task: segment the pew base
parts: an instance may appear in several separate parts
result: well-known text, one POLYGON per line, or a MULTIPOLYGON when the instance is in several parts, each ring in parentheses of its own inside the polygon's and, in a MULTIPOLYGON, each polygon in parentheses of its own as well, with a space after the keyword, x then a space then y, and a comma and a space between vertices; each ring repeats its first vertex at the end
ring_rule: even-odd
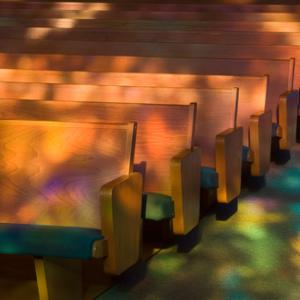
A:
POLYGON ((255 176, 251 175, 251 162, 248 162, 244 161, 242 167, 242 187, 249 189, 251 191, 256 191, 266 186, 266 178, 265 174, 264 174, 260 176, 255 176))
POLYGON ((36 273, 39 296, 40 300, 83 300, 82 281, 81 277, 82 269, 81 260, 71 259, 65 259, 45 257, 44 258, 36 257, 34 260, 36 273))
POLYGON ((213 212, 215 207, 217 203, 217 189, 215 188, 201 188, 201 190, 200 195, 201 193, 200 200, 200 219, 201 219, 210 214, 213 212))
POLYGON ((217 203, 216 208, 216 220, 222 221, 226 221, 227 220, 235 214, 238 210, 238 197, 236 197, 228 203, 217 203))
POLYGON ((273 135, 272 139, 271 152, 271 161, 274 162, 279 165, 282 165, 286 163, 290 160, 291 156, 290 154, 290 150, 286 149, 280 149, 279 144, 280 137, 274 137, 273 135))
POLYGON ((296 142, 299 143, 300 143, 300 116, 297 116, 297 122, 296 137, 296 142))

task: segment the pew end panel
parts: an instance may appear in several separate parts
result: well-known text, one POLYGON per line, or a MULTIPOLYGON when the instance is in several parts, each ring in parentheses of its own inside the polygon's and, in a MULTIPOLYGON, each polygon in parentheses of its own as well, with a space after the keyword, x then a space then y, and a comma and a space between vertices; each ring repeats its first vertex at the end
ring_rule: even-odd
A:
POLYGON ((251 176, 262 176, 266 174, 269 169, 270 165, 271 142, 272 130, 272 114, 271 110, 266 112, 258 113, 250 117, 250 138, 251 160, 251 167, 250 172, 251 176))
POLYGON ((281 138, 279 141, 279 146, 281 150, 289 150, 296 142, 297 117, 297 112, 299 100, 298 99, 299 96, 298 91, 294 90, 283 93, 280 97, 279 102, 279 118, 278 122, 281 129, 281 138))
POLYGON ((104 261, 104 269, 107 273, 119 275, 139 260, 141 247, 141 224, 142 226, 141 212, 142 198, 141 200, 142 190, 142 177, 140 173, 135 172, 130 174, 129 176, 124 176, 104 185, 101 190, 101 210, 102 230, 108 244, 107 250, 108 254, 104 261))
POLYGON ((242 159, 242 151, 243 129, 239 127, 235 129, 229 129, 217 135, 216 140, 216 170, 218 174, 219 186, 217 190, 217 195, 218 203, 229 204, 231 201, 239 196, 241 189, 241 181, 242 159))
POLYGON ((199 212, 200 208, 200 166, 201 152, 199 148, 195 148, 192 150, 184 150, 172 158, 171 163, 171 174, 172 196, 175 208, 175 215, 173 219, 173 233, 180 235, 184 235, 191 231, 199 222, 199 215, 194 212, 199 212))

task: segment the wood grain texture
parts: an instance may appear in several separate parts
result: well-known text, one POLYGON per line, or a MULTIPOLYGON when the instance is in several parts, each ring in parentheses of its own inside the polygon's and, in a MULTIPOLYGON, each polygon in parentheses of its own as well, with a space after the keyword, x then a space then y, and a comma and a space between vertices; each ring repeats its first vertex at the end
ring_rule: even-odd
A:
MULTIPOLYGON (((0 16, 13 19, 17 18, 22 20, 26 20, 30 18, 49 19, 59 19, 84 20, 120 20, 124 21, 145 20, 171 20, 169 19, 180 21, 228 21, 259 22, 279 22, 300 21, 300 17, 296 13, 290 12, 268 12, 264 13, 248 12, 244 12, 243 14, 229 11, 225 12, 181 11, 175 11, 143 10, 144 11, 133 10, 125 7, 121 10, 103 9, 96 12, 88 8, 80 10, 61 10, 54 7, 50 10, 45 8, 16 10, 12 11, 2 10, 0 16)), ((107 4, 107 8, 109 8, 109 4, 107 4)), ((105 8, 104 3, 102 8, 105 8)))
POLYGON ((142 201, 141 197, 142 193, 142 176, 138 173, 132 173, 128 176, 124 176, 104 185, 101 190, 101 212, 102 228, 104 236, 108 239, 108 255, 104 262, 104 267, 105 271, 112 274, 119 275, 138 261, 140 257, 141 245, 141 241, 142 219, 141 220, 142 201))
POLYGON ((217 201, 220 203, 228 203, 235 198, 239 196, 241 188, 241 176, 242 160, 241 156, 242 148, 242 141, 243 129, 241 127, 234 129, 230 129, 224 132, 219 134, 216 139, 216 168, 218 175, 219 182, 219 186, 217 190, 217 201))
MULTIPOLYGON (((195 124, 195 143, 202 148, 203 152, 202 160, 204 165, 215 166, 215 157, 214 153, 215 145, 215 136, 222 131, 235 126, 236 104, 237 93, 236 89, 196 89, 174 88, 143 87, 115 86, 81 85, 63 85, 57 84, 53 85, 41 83, 0 83, 0 99, 21 99, 44 100, 56 100, 89 101, 98 102, 96 101, 115 102, 140 103, 177 104, 188 104, 192 102, 197 103, 197 121, 195 124), (228 116, 225 119, 224 115, 228 116)), ((246 108, 243 102, 243 114, 244 119, 239 118, 244 126, 248 127, 248 115, 250 107, 246 108), (247 111, 245 118, 245 109, 247 111)))
POLYGON ((253 176, 261 176, 267 173, 270 167, 271 140, 272 132, 272 117, 271 110, 267 112, 259 113, 251 116, 250 123, 250 147, 252 155, 251 174, 253 176))
POLYGON ((129 172, 132 164, 131 157, 133 132, 135 128, 133 124, 69 123, 65 122, 33 121, 7 121, 0 120, 1 181, 0 179, 1 208, 0 219, 2 223, 19 223, 96 228, 101 228, 99 195, 99 190, 103 184, 129 172))
MULTIPOLYGON (((135 164, 146 168, 140 171, 145 175, 144 192, 158 192, 171 195, 170 174, 170 161, 173 156, 185 149, 191 149, 192 145, 192 136, 194 113, 194 105, 168 105, 129 103, 90 102, 44 101, 16 101, 10 104, 4 100, 1 103, 1 115, 2 119, 8 119, 12 118, 42 120, 46 119, 58 121, 60 120, 73 122, 79 120, 82 122, 122 122, 135 121, 139 124, 136 137, 135 156, 134 160, 135 164), (8 104, 4 110, 5 101, 8 104)), ((122 151, 122 145, 116 153, 122 157, 124 156, 117 152, 122 151)))
MULTIPOLYGON (((290 1, 285 2, 285 4, 274 4, 270 3, 266 4, 262 3, 251 3, 251 5, 237 5, 236 1, 228 0, 222 3, 217 1, 213 3, 206 1, 200 3, 198 2, 180 3, 176 1, 172 3, 136 2, 131 3, 125 2, 119 2, 111 4, 111 2, 108 7, 105 3, 90 3, 88 9, 92 11, 102 11, 108 9, 115 11, 127 9, 135 11, 153 10, 157 11, 186 11, 209 12, 228 12, 226 11, 235 12, 276 12, 289 11, 292 7, 294 12, 300 12, 300 6, 290 1)), ((61 10, 65 11, 72 10, 79 11, 86 7, 86 2, 80 1, 76 2, 44 1, 8 1, 0 1, 1 8, 10 10, 39 9, 55 8, 55 10, 61 10)))
POLYGON ((81 275, 82 268, 81 261, 77 260, 68 259, 46 258, 36 258, 34 259, 39 295, 39 300, 82 300, 83 298, 81 275))
MULTIPOLYGON (((157 44, 157 46, 146 44, 139 44, 135 49, 131 42, 128 46, 121 44, 107 47, 107 56, 54 55, 26 55, 0 54, 0 68, 21 68, 21 69, 78 71, 111 72, 168 73, 184 74, 221 75, 262 76, 266 74, 270 75, 269 86, 269 91, 267 95, 266 110, 272 109, 273 115, 273 121, 275 122, 279 96, 288 89, 290 76, 290 63, 289 59, 276 59, 270 60, 270 53, 267 49, 258 51, 255 47, 245 47, 242 52, 240 46, 227 46, 197 45, 177 44, 176 47, 172 44, 157 44), (137 52, 136 55, 141 55, 160 56, 158 57, 126 56, 108 56, 119 50, 119 55, 126 53, 126 47, 132 49, 137 52), (250 57, 259 57, 262 59, 246 59, 250 57), (175 58, 176 56, 185 57, 187 58, 175 58), (234 56, 236 59, 229 59, 234 56)), ((278 55, 288 58, 288 53, 282 51, 278 55)), ((102 55, 106 51, 104 45, 101 44, 102 55)), ((297 71, 295 77, 295 87, 298 84, 297 71)), ((76 49, 80 52, 78 47, 73 45, 70 49, 76 49)), ((293 51, 292 56, 297 58, 297 53, 293 51)), ((130 56, 135 54, 130 51, 130 56)))
POLYGON ((103 29, 82 29, 72 28, 72 30, 66 30, 62 28, 40 27, 12 27, 9 31, 5 28, 0 28, 0 39, 22 39, 25 37, 28 39, 39 40, 44 38, 59 41, 68 39, 71 40, 91 41, 95 40, 105 42, 105 41, 116 42, 143 42, 194 43, 212 44, 249 45, 266 45, 270 46, 291 45, 300 45, 300 32, 258 32, 248 31, 244 32, 234 31, 208 31, 200 29, 196 30, 164 30, 138 29, 134 30, 110 29, 111 28, 103 29))
MULTIPOLYGON (((249 122, 249 116, 261 111, 265 109, 268 84, 268 76, 257 77, 241 76, 219 75, 203 75, 154 73, 106 73, 84 72, 73 72, 34 70, 10 69, 0 69, 0 82, 2 80, 0 92, 5 94, 11 98, 18 98, 31 99, 40 98, 49 100, 55 98, 62 100, 72 95, 72 100, 90 98, 96 99, 101 93, 100 87, 92 87, 95 85, 101 86, 102 91, 118 91, 120 97, 125 97, 127 102, 134 101, 133 96, 140 96, 140 101, 145 100, 142 96, 134 87, 147 87, 176 88, 173 92, 172 96, 178 99, 177 88, 191 89, 227 89, 231 87, 239 87, 239 103, 237 125, 243 127, 245 133, 243 141, 244 145, 248 146, 249 138, 248 134, 249 122), (56 85, 47 88, 36 83, 43 83, 62 84, 60 88, 55 88, 56 85), (15 83, 30 83, 33 85, 25 86, 20 85, 21 92, 17 90, 15 83), (122 93, 120 88, 107 86, 126 86, 131 88, 126 90, 126 94, 122 93), (74 87, 74 85, 81 85, 82 87, 74 87), (70 91, 71 86, 75 88, 70 91), (6 82, 10 84, 5 85, 6 82)), ((155 97, 160 97, 157 93, 155 97)))
POLYGON ((281 130, 281 138, 279 142, 280 149, 290 149, 296 142, 296 133, 298 109, 298 105, 299 101, 298 100, 299 92, 295 90, 294 91, 286 92, 280 96, 279 109, 279 123, 281 130))
POLYGON ((184 235, 191 231, 199 223, 200 201, 200 156, 200 149, 195 148, 192 150, 186 150, 173 157, 171 163, 172 196, 175 207, 175 215, 172 221, 173 223, 173 230, 175 234, 184 235))

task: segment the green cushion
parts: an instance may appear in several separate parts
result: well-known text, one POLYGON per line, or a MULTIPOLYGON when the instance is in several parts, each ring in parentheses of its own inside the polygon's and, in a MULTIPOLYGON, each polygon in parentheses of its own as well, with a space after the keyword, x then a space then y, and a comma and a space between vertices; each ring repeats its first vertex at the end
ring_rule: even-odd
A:
POLYGON ((218 186, 218 175, 215 169, 214 168, 201 166, 201 188, 207 189, 210 188, 217 188, 218 186))
POLYGON ((36 225, 14 224, 0 224, 0 253, 5 254, 17 254, 37 256, 51 256, 67 258, 71 258, 88 259, 92 257, 92 246, 94 241, 103 239, 103 237, 100 230, 95 229, 57 226, 36 225))
POLYGON ((146 193, 144 194, 143 195, 143 210, 142 214, 144 219, 157 221, 161 221, 161 220, 173 218, 174 214, 174 207, 173 202, 171 197, 163 194, 155 193, 146 193))
POLYGON ((249 161, 250 150, 248 146, 242 146, 242 161, 246 161, 245 162, 249 161))

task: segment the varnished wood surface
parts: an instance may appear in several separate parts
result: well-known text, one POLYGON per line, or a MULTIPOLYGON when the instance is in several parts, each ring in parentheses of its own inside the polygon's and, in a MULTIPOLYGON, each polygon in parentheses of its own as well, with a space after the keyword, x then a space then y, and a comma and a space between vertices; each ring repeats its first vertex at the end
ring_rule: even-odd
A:
POLYGON ((219 203, 228 203, 235 198, 239 196, 241 189, 241 175, 242 159, 241 154, 243 129, 240 127, 235 129, 230 129, 221 133, 217 136, 216 143, 216 169, 218 174, 219 186, 217 190, 217 198, 219 203))
MULTIPOLYGON (((237 93, 236 89, 195 89, 173 88, 133 87, 108 86, 86 85, 55 85, 35 83, 0 83, 0 99, 30 99, 34 100, 91 101, 95 102, 99 101, 112 102, 150 103, 167 104, 188 104, 192 102, 197 103, 197 117, 195 137, 195 142, 202 150, 202 162, 206 165, 215 166, 214 154, 215 144, 215 136, 219 133, 227 129, 235 126, 235 122, 237 93)), ((247 105, 247 110, 245 115, 245 104, 243 104, 244 112, 243 116, 239 118, 240 123, 248 129, 248 125, 249 111, 253 111, 252 107, 247 105)))
POLYGON ((35 267, 37 278, 37 282, 39 294, 39 300, 82 300, 83 298, 82 282, 81 278, 82 266, 82 262, 78 260, 65 259, 49 258, 35 258, 35 267))
MULTIPOLYGON (((238 1, 228 0, 221 3, 218 1, 214 1, 214 3, 202 1, 201 3, 191 1, 184 4, 178 1, 173 1, 166 3, 152 1, 151 3, 143 2, 116 2, 112 5, 111 2, 108 6, 106 2, 97 1, 99 3, 89 3, 88 9, 92 11, 102 11, 108 9, 115 11, 116 10, 126 9, 135 10, 139 10, 180 11, 193 11, 216 12, 225 12, 229 11, 236 12, 283 12, 292 10, 295 12, 300 12, 300 6, 292 1, 287 1, 283 4, 273 4, 277 2, 275 1, 272 3, 253 3, 249 3, 246 5, 239 5, 238 1)), ((2 9, 14 9, 12 10, 21 9, 41 9, 54 8, 57 10, 81 10, 86 7, 86 2, 80 1, 73 2, 59 1, 1 1, 0 4, 2 9)))
MULTIPOLYGON (((216 12, 208 11, 204 12, 198 11, 161 11, 156 9, 139 11, 124 8, 121 10, 116 10, 106 9, 103 4, 103 10, 94 11, 88 8, 80 10, 66 10, 56 9, 55 6, 50 9, 46 8, 34 9, 15 9, 14 11, 2 9, 0 13, 0 17, 11 18, 12 21, 16 18, 21 19, 33 18, 46 19, 51 18, 55 19, 90 20, 167 20, 190 21, 224 21, 263 22, 280 22, 299 21, 300 17, 292 11, 288 12, 248 12, 238 13, 229 11, 223 12, 220 11, 216 12)), ((107 4, 107 8, 109 8, 109 4, 107 4)))
POLYGON ((271 142, 272 130, 272 115, 270 110, 266 112, 258 113, 251 116, 250 123, 250 150, 252 155, 251 174, 253 176, 261 176, 267 173, 270 167, 271 142))
POLYGON ((99 195, 99 190, 103 184, 123 174, 128 174, 130 169, 132 145, 127 144, 132 137, 133 124, 114 125, 104 124, 75 123, 32 121, 20 121, 0 121, 1 157, 1 204, 0 222, 5 223, 22 223, 101 228, 99 195))
MULTIPOLYGON (((80 70, 100 72, 123 72, 172 73, 182 74, 187 73, 191 74, 216 75, 230 75, 261 76, 266 74, 270 75, 269 86, 270 89, 267 98, 266 110, 272 109, 273 115, 273 120, 277 122, 276 112, 280 95, 288 89, 290 77, 290 60, 261 60, 257 59, 253 60, 241 59, 212 59, 201 58, 193 59, 183 58, 151 57, 101 56, 45 55, 37 55, 5 54, 0 55, 0 68, 16 68, 41 70, 45 69, 52 70, 78 71, 80 70)), ((211 54, 208 50, 205 55, 213 56, 214 52, 217 47, 211 47, 211 54)), ((232 57, 232 52, 228 52, 227 55, 232 57)), ((227 53, 220 51, 224 57, 227 53)))
MULTIPOLYGON (((118 91, 120 97, 115 100, 119 101, 121 97, 127 101, 135 101, 135 99, 141 101, 150 100, 145 93, 143 97, 137 98, 142 95, 135 87, 146 87, 177 88, 172 90, 172 95, 169 91, 170 98, 176 102, 184 92, 190 89, 226 89, 230 87, 239 87, 239 101, 237 125, 243 127, 245 132, 243 141, 244 145, 248 145, 248 136, 249 116, 265 109, 268 80, 267 76, 256 77, 242 76, 197 75, 181 74, 151 73, 106 73, 84 72, 41 71, 37 70, 8 69, 0 69, 0 88, 0 93, 5 92, 6 96, 10 98, 19 97, 25 99, 35 99, 35 94, 39 94, 38 98, 51 99, 55 97, 60 100, 65 98, 74 100, 87 97, 87 100, 93 99, 94 100, 102 94, 106 90, 112 92, 113 90, 118 91), (30 83, 33 85, 23 86, 21 85, 19 89, 11 82, 30 83), (64 84, 62 85, 54 85, 49 88, 35 83, 43 83, 64 84), (126 94, 119 87, 106 87, 104 86, 129 86, 130 88, 124 90, 126 94), (71 86, 75 88, 71 90, 65 90, 71 86), (101 87, 94 87, 88 85, 98 85, 101 87), (4 82, 8 82, 10 84, 5 86, 4 82), (82 85, 76 87, 75 84, 82 85), (59 91, 54 94, 54 90, 59 91)), ((156 89, 156 99, 160 98, 163 102, 168 100, 164 96, 168 89, 163 93, 164 89, 156 89)), ((154 89, 144 89, 144 91, 150 91, 154 89)))
POLYGON ((185 150, 178 154, 172 158, 170 168, 171 172, 173 200, 175 204, 175 215, 172 221, 174 234, 185 235, 198 225, 199 221, 200 203, 200 190, 199 186, 200 180, 199 163, 201 159, 201 152, 200 148, 195 148, 192 150, 185 150))
POLYGON ((119 275, 132 266, 138 261, 141 256, 142 218, 141 214, 142 208, 142 176, 138 173, 132 173, 128 176, 123 176, 104 185, 101 189, 100 195, 101 201, 101 210, 102 230, 105 237, 108 241, 108 255, 104 262, 104 269, 107 273, 119 275))
MULTIPOLYGON (((34 119, 41 120, 45 119, 54 120, 92 122, 111 122, 116 121, 121 122, 136 121, 138 124, 135 152, 135 163, 140 171, 145 173, 144 191, 152 192, 160 192, 170 195, 171 191, 170 180, 170 161, 173 156, 185 149, 191 149, 192 145, 192 126, 194 118, 193 112, 194 110, 194 105, 176 105, 136 104, 88 102, 83 103, 79 102, 23 101, 17 101, 13 104, 7 102, 8 105, 4 108, 5 101, 1 102, 1 118, 4 119, 16 118, 21 119, 34 119)), ((118 153, 124 151, 124 146, 115 146, 111 143, 106 143, 109 151, 110 147, 117 147, 115 154, 121 158, 124 156, 118 153)))
POLYGON ((280 97, 279 108, 279 124, 281 128, 281 138, 279 144, 281 149, 290 149, 296 142, 296 133, 297 123, 299 96, 299 90, 288 92, 284 94, 280 97))
POLYGON ((116 42, 155 42, 182 43, 225 44, 256 45, 254 46, 263 45, 273 46, 288 45, 300 45, 300 32, 278 32, 252 31, 248 32, 228 31, 224 31, 188 30, 190 31, 180 30, 141 30, 138 29, 133 31, 118 29, 120 30, 102 29, 79 29, 73 28, 70 30, 61 28, 41 27, 29 27, 25 28, 19 27, 14 27, 9 30, 0 27, 0 39, 23 39, 40 40, 44 39, 57 40, 72 40, 91 41, 95 40, 105 42, 105 41, 116 42))

